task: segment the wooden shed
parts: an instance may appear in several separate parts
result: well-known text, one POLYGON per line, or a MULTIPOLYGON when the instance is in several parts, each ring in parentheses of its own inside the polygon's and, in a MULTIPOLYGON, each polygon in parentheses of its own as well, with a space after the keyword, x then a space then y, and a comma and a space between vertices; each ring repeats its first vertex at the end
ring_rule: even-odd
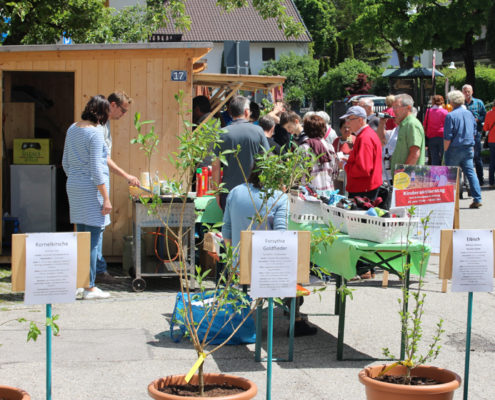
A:
MULTIPOLYGON (((176 135, 182 127, 174 95, 181 89, 185 92, 186 108, 191 108, 194 63, 210 51, 212 43, 194 43, 169 43, 70 45, 0 46, 0 83, 3 95, 0 99, 0 114, 2 118, 2 135, 4 147, 2 167, 2 214, 10 211, 10 194, 9 169, 12 162, 12 142, 14 138, 39 137, 52 139, 52 164, 57 165, 57 231, 71 230, 65 193, 65 176, 61 167, 61 162, 66 131, 71 123, 80 119, 81 112, 89 98, 96 94, 108 95, 115 90, 125 90, 133 99, 129 113, 117 121, 110 122, 113 141, 112 157, 116 163, 128 172, 139 177, 141 172, 149 170, 144 155, 137 146, 129 143, 136 134, 133 122, 135 112, 141 112, 143 120, 155 120, 155 130, 160 134, 159 155, 166 156, 177 147, 176 135)), ((112 225, 105 231, 103 252, 106 256, 122 255, 123 237, 132 232, 132 215, 126 182, 121 177, 111 176, 112 225)), ((151 172, 159 171, 161 176, 172 173, 170 165, 160 157, 154 157, 151 172)))

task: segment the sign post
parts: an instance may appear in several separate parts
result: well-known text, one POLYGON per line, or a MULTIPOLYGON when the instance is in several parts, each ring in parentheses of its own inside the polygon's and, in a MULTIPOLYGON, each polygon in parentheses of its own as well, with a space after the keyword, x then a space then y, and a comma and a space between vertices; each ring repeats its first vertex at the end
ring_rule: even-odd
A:
POLYGON ((454 230, 452 241, 453 254, 452 263, 452 292, 468 292, 468 305, 466 338, 464 382, 463 399, 468 400, 470 352, 472 317, 473 292, 493 292, 494 255, 493 236, 493 231, 489 230, 454 230))
MULTIPOLYGON (((24 299, 25 304, 46 304, 46 320, 50 321, 52 317, 52 303, 67 303, 75 301, 76 287, 87 287, 89 283, 89 270, 90 236, 89 232, 70 232, 66 233, 41 233, 19 234, 12 235, 12 292, 25 292, 24 299)), ((52 400, 52 327, 47 322, 46 329, 46 400, 52 400)))
POLYGON ((296 297, 297 275, 297 242, 298 240, 297 231, 252 231, 252 259, 251 282, 251 296, 254 298, 268 298, 267 368, 267 394, 266 399, 271 400, 272 351, 273 347, 273 297, 287 297, 292 298, 296 297))
MULTIPOLYGON (((289 358, 291 361, 293 346, 293 330, 297 289, 297 283, 309 283, 310 245, 310 232, 304 231, 241 231, 240 260, 240 284, 251 284, 251 297, 256 298, 268 298, 267 361, 267 384, 266 399, 271 400, 272 355, 273 343, 273 297, 291 297, 289 358)), ((260 339, 258 334, 262 331, 258 328, 256 342, 257 350, 260 339)), ((261 318, 256 319, 259 328, 261 323, 261 318)))

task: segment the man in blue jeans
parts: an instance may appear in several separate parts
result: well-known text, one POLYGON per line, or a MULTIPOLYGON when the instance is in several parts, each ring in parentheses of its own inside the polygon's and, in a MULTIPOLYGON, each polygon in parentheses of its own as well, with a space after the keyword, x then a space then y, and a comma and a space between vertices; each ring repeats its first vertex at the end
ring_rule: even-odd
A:
MULTIPOLYGON (((126 114, 130 107, 132 100, 124 91, 117 91, 110 94, 107 98, 110 104, 110 107, 107 124, 102 127, 102 131, 105 142, 107 146, 109 155, 107 161, 109 170, 113 173, 124 178, 130 184, 134 186, 140 186, 140 182, 138 178, 126 172, 113 161, 111 157, 112 143, 112 138, 110 130, 110 120, 118 120, 126 114)), ((96 273, 96 283, 113 284, 118 282, 118 280, 108 273, 106 260, 104 258, 102 253, 103 235, 102 233, 98 245, 98 249, 96 273)))
POLYGON ((477 131, 476 121, 472 113, 462 106, 465 100, 463 92, 455 90, 448 93, 448 99, 454 110, 446 116, 444 127, 444 157, 446 166, 459 166, 467 177, 473 199, 470 208, 479 208, 482 206, 481 199, 481 191, 479 181, 474 169, 473 164, 474 150, 476 129, 477 131))
POLYGON ((484 104, 482 100, 473 97, 473 89, 471 85, 466 84, 461 88, 465 99, 465 105, 467 108, 474 116, 476 123, 474 151, 474 165, 480 186, 484 186, 483 165, 481 154, 482 147, 481 143, 483 128, 486 112, 484 104))

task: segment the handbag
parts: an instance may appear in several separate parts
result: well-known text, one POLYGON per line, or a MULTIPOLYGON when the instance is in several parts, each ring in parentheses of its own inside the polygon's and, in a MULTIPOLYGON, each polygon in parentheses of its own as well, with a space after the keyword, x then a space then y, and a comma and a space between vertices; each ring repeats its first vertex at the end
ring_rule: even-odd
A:
MULTIPOLYGON (((171 339, 175 342, 179 342, 186 333, 187 329, 185 325, 185 313, 187 310, 189 300, 191 301, 193 322, 196 326, 199 339, 202 341, 207 334, 206 344, 218 345, 224 343, 250 312, 251 298, 245 294, 240 294, 237 296, 230 294, 223 300, 219 310, 211 324, 211 329, 206 333, 211 320, 215 303, 219 301, 219 292, 214 290, 182 296, 181 292, 177 293, 176 301, 170 325, 170 333, 171 339), (176 324, 179 329, 175 329, 176 324)), ((248 317, 234 335, 229 340, 227 344, 232 345, 250 343, 256 343, 256 331, 254 318, 248 317)))

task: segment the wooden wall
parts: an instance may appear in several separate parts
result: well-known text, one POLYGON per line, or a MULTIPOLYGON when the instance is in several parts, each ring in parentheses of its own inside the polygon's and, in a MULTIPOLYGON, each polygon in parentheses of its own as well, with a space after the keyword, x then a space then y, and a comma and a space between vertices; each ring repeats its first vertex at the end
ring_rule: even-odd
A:
MULTIPOLYGON (((1 86, 3 82, 3 71, 37 71, 74 72, 74 118, 78 121, 83 108, 90 97, 96 94, 108 95, 115 90, 125 90, 133 99, 130 111, 119 120, 111 123, 113 141, 112 158, 121 167, 128 172, 139 177, 141 172, 148 170, 146 158, 136 145, 131 145, 130 140, 137 135, 133 123, 135 112, 140 112, 143 120, 155 120, 155 130, 160 136, 159 150, 152 160, 151 175, 158 169, 161 176, 174 174, 166 158, 177 146, 176 136, 181 128, 181 122, 178 115, 178 105, 173 96, 180 90, 184 90, 187 109, 191 108, 192 96, 192 64, 210 50, 206 48, 177 48, 155 49, 66 50, 13 52, 2 52, 0 58, 1 86), (187 82, 171 81, 171 70, 187 70, 187 82)), ((113 175, 111 179, 112 223, 105 231, 103 251, 105 255, 122 256, 123 236, 132 234, 132 209, 128 194, 127 182, 120 177, 113 175)), ((0 119, 3 106, 0 98, 0 119)))

